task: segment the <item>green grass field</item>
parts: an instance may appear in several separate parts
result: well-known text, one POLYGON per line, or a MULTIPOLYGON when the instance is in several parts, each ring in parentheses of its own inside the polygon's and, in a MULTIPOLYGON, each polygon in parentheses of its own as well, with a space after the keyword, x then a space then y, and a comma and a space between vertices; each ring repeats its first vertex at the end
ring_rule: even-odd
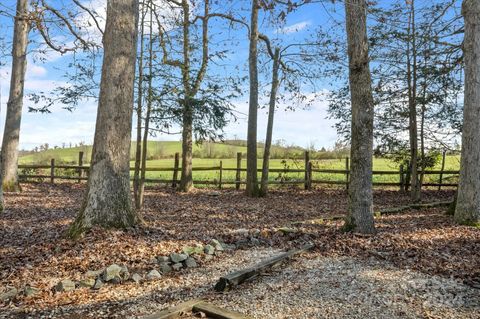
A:
MULTIPOLYGON (((246 153, 246 147, 216 143, 206 143, 202 145, 194 145, 194 152, 193 167, 219 167, 221 161, 223 168, 236 168, 236 152, 246 153), (198 158, 214 156, 219 158, 198 158)), ((76 147, 61 149, 59 148, 25 155, 20 157, 20 164, 48 164, 51 158, 55 158, 56 163, 74 164, 78 163, 78 155, 79 151, 84 151, 84 162, 87 163, 91 155, 91 146, 76 147)), ((149 141, 147 168, 174 168, 174 154, 181 151, 181 143, 173 141, 163 142, 149 141)), ((297 149, 292 153, 296 159, 283 160, 275 159, 270 159, 270 169, 304 169, 303 153, 297 149)), ((345 169, 345 158, 338 159, 312 160, 313 167, 321 169, 345 169)), ((373 165, 373 170, 390 171, 399 171, 398 164, 388 159, 382 158, 374 158, 373 165)), ((193 180, 218 180, 220 176, 219 169, 207 171, 193 171, 193 180)), ((304 179, 304 173, 286 173, 270 172, 269 180, 300 180, 304 179)), ((312 176, 313 180, 345 181, 345 174, 339 174, 314 172, 312 176)), ((458 170, 460 158, 452 155, 446 157, 445 170, 458 170)), ((147 172, 147 179, 172 179, 173 171, 163 172, 147 172)), ((395 175, 374 175, 374 182, 399 182, 399 174, 395 175)), ((223 181, 235 181, 235 171, 224 170, 222 174, 223 181)), ((425 175, 425 182, 438 182, 439 175, 425 175)), ((455 181, 457 177, 449 175, 444 175, 444 182, 455 181)), ((280 154, 287 151, 277 147, 276 151, 280 154)), ((242 168, 246 167, 246 159, 242 158, 242 168)), ((441 163, 437 163, 435 170, 441 170, 441 163)), ((59 170, 58 175, 69 174, 67 172, 59 170)), ((135 143, 133 143, 131 156, 134 156, 135 143)), ((258 168, 262 167, 262 160, 258 159, 258 168)), ((242 172, 242 179, 245 179, 245 172, 242 172)), ((71 170, 70 175, 75 175, 75 171, 71 170)), ((264 150, 258 148, 259 154, 264 150)), ((131 161, 131 168, 135 163, 131 161)), ((46 170, 43 174, 50 174, 46 170)))

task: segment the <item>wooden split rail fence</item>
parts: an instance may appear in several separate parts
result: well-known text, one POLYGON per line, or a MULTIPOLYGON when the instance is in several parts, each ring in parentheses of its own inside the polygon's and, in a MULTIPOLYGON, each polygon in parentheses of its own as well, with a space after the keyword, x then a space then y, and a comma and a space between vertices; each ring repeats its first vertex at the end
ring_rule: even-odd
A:
MULTIPOLYGON (((268 184, 278 184, 282 185, 295 184, 303 185, 306 190, 311 189, 313 184, 343 185, 347 190, 350 182, 350 172, 349 157, 345 158, 345 169, 325 169, 315 168, 309 157, 309 153, 305 151, 305 163, 304 168, 295 169, 285 168, 270 168, 268 172, 273 173, 287 174, 294 173, 305 175, 300 179, 269 180, 268 184), (340 175, 344 177, 336 180, 326 179, 314 179, 314 173, 318 173, 340 175)), ((55 159, 51 159, 50 165, 19 165, 19 170, 24 172, 18 175, 22 182, 30 182, 34 179, 49 179, 51 183, 55 183, 55 180, 75 180, 78 182, 88 179, 88 174, 89 166, 83 165, 83 152, 79 152, 79 156, 78 165, 56 165, 55 159), (73 171, 74 175, 57 175, 58 170, 63 170, 68 171, 73 171), (37 174, 38 170, 49 170, 51 174, 37 174)), ((246 168, 242 168, 242 153, 237 153, 237 163, 236 167, 224 167, 221 159, 218 166, 204 167, 193 167, 192 171, 217 171, 219 178, 214 180, 194 180, 194 184, 205 185, 214 185, 220 188, 225 185, 235 185, 237 191, 245 181, 241 179, 242 172, 246 172, 246 168), (224 172, 235 172, 235 180, 230 180, 224 179, 224 172)), ((408 190, 409 186, 410 173, 401 166, 398 171, 374 170, 372 175, 394 175, 398 176, 398 182, 373 182, 373 186, 385 186, 398 187, 402 190, 408 190)), ((174 167, 147 167, 146 172, 172 172, 172 179, 146 179, 146 183, 166 183, 175 188, 179 182, 179 177, 181 170, 179 163, 179 153, 175 153, 174 167)), ((423 183, 422 187, 438 187, 439 191, 443 187, 456 187, 457 183, 445 183, 445 175, 458 175, 460 171, 454 170, 427 170, 422 173, 425 175, 438 175, 438 181, 423 183)), ((445 155, 441 166, 444 167, 445 155)), ((262 172, 260 167, 257 172, 262 172)), ((133 166, 129 170, 134 171, 133 166)), ((423 172, 419 171, 419 175, 423 172)))

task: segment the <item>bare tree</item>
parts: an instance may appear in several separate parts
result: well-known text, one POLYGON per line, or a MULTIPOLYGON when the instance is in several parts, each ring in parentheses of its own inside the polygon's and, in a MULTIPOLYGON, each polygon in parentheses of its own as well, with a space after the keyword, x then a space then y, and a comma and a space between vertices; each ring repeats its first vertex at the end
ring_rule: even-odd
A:
POLYGON ((143 74, 144 48, 144 40, 145 42, 144 28, 145 16, 146 12, 145 7, 142 3, 141 9, 140 30, 140 48, 138 60, 138 75, 137 94, 136 117, 137 121, 136 134, 134 174, 134 179, 133 184, 135 205, 136 209, 141 208, 141 201, 139 189, 140 187, 140 177, 142 146, 142 128, 143 98, 143 83, 144 79, 143 74))
POLYGON ((258 17, 260 6, 257 0, 252 0, 250 32, 249 55, 249 81, 250 85, 249 102, 248 122, 247 141, 247 169, 246 192, 247 196, 253 197, 257 197, 259 194, 257 171, 257 141, 258 97, 258 47, 259 32, 258 29, 258 17))
POLYGON ((351 129, 351 178, 349 190, 349 209, 345 224, 345 229, 363 233, 374 233, 372 182, 373 129, 373 101, 370 70, 366 18, 367 7, 366 0, 351 0, 345 2, 346 19, 349 65, 349 76, 351 99, 352 118, 351 129))
POLYGON ((276 47, 273 55, 272 78, 270 93, 266 136, 264 149, 262 168, 260 195, 264 196, 266 195, 268 187, 268 179, 270 154, 272 139, 273 132, 273 128, 274 114, 276 106, 277 93, 280 82, 279 76, 280 64, 280 48, 276 47))
POLYGON ((18 0, 17 5, 14 26, 12 57, 12 63, 10 87, 2 146, 1 159, 1 177, 3 189, 9 191, 20 191, 18 180, 17 164, 18 160, 18 150, 23 103, 25 75, 27 63, 27 55, 28 37, 30 26, 28 11, 28 0, 18 0))
POLYGON ((457 222, 463 224, 480 225, 480 169, 479 165, 480 159, 480 1, 476 0, 463 0, 462 13, 465 20, 465 31, 463 48, 464 52, 465 70, 465 82, 464 109, 462 141, 461 166, 456 208, 454 217, 457 222))
POLYGON ((102 76, 92 157, 86 195, 80 211, 69 231, 70 236, 74 238, 79 236, 94 225, 98 225, 108 228, 123 228, 135 225, 141 219, 132 207, 129 177, 129 165, 133 104, 136 54, 137 48, 138 0, 109 0, 107 4, 107 18, 103 41, 104 45, 104 53, 102 69, 102 76))

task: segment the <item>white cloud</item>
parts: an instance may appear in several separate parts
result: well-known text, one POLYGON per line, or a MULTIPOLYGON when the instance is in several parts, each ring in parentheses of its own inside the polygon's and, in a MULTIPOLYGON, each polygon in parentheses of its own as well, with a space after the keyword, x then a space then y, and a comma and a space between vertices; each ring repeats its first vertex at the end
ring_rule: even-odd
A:
POLYGON ((309 21, 301 21, 303 22, 296 23, 292 25, 284 27, 276 30, 275 33, 282 34, 290 34, 302 31, 304 29, 310 25, 312 23, 309 21))

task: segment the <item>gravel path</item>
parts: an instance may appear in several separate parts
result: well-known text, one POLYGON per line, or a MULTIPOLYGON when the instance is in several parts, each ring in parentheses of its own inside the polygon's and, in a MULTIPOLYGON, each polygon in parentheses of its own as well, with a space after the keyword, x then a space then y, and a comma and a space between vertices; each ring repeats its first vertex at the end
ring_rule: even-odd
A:
POLYGON ((0 314, 0 318, 137 318, 194 298, 202 298, 218 306, 241 312, 254 318, 456 318, 480 318, 480 290, 464 285, 456 280, 427 275, 417 272, 399 269, 385 262, 372 258, 364 260, 344 257, 333 258, 307 253, 255 280, 223 294, 215 294, 212 288, 219 276, 254 264, 265 258, 278 254, 280 250, 270 249, 253 249, 251 250, 238 250, 230 254, 224 254, 202 267, 195 269, 183 271, 174 276, 166 276, 157 281, 143 283, 139 285, 121 285, 114 289, 106 287, 100 293, 105 294, 105 302, 71 306, 67 305, 48 310, 23 314, 12 312, 0 314))
POLYGON ((314 259, 301 258, 270 276, 265 276, 255 283, 249 283, 239 289, 214 299, 217 305, 243 312, 255 318, 480 318, 480 290, 468 287, 454 280, 431 276, 412 271, 400 270, 388 264, 374 260, 358 260, 350 258, 327 258, 310 256, 314 259))

